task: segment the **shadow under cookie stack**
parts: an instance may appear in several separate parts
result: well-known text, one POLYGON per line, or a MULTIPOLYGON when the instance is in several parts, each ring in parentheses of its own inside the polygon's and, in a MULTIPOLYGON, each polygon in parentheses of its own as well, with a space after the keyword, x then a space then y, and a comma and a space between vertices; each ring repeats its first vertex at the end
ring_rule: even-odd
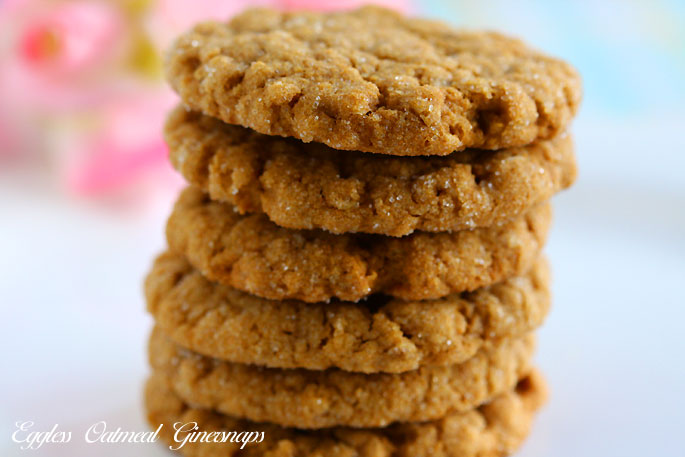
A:
POLYGON ((506 456, 520 446, 545 395, 544 383, 531 364, 534 347, 533 331, 542 323, 550 307, 548 267, 541 253, 551 221, 549 197, 572 184, 576 174, 572 142, 565 132, 580 100, 580 80, 571 66, 530 49, 518 41, 493 33, 462 32, 435 21, 408 19, 387 10, 369 7, 346 13, 286 13, 251 9, 227 23, 203 23, 179 39, 168 57, 168 78, 184 102, 169 117, 165 132, 173 165, 191 184, 178 198, 167 226, 168 251, 158 257, 145 283, 147 305, 156 322, 150 341, 149 356, 153 371, 144 395, 148 419, 156 429, 162 423, 161 438, 187 456, 452 456, 506 456), (197 424, 196 435, 181 444, 190 427, 175 435, 178 424, 197 424), (264 432, 246 443, 242 432, 264 432))

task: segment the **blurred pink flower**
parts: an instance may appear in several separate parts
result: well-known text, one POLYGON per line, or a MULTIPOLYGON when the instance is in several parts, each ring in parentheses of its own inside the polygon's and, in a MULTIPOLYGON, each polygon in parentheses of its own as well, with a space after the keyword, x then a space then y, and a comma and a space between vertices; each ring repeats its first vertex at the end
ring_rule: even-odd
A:
POLYGON ((167 148, 162 137, 163 124, 167 111, 177 102, 177 98, 169 89, 136 95, 132 93, 120 100, 111 100, 100 112, 99 127, 87 135, 77 136, 73 142, 68 142, 67 146, 71 151, 64 171, 67 187, 77 193, 93 193, 124 185, 144 171, 167 161, 167 148))
POLYGON ((20 32, 18 51, 20 57, 25 64, 35 67, 37 71, 50 72, 49 77, 64 76, 90 65, 96 65, 111 56, 118 35, 121 28, 121 18, 117 11, 106 2, 88 2, 82 1, 54 5, 28 21, 20 32))
POLYGON ((84 1, 61 3, 15 1, 13 5, 3 6, 2 27, 12 27, 14 31, 9 48, 0 61, 0 92, 9 104, 27 111, 34 110, 40 113, 45 111, 74 109, 80 106, 97 104, 102 98, 104 88, 102 82, 115 64, 122 38, 123 20, 119 12, 108 2, 88 2, 84 1))
POLYGON ((100 106, 107 98, 111 98, 116 90, 114 86, 100 85, 86 78, 80 78, 78 74, 72 81, 47 78, 41 71, 27 71, 26 67, 13 60, 2 64, 0 71, 0 96, 12 109, 19 118, 22 113, 33 116, 67 115, 77 110, 100 106))
POLYGON ((3 0, 0 5, 0 9, 4 10, 6 12, 11 12, 20 8, 21 8, 32 0, 3 0))
POLYGON ((10 126, 10 121, 7 115, 2 111, 0 111, 0 158, 12 155, 16 155, 18 144, 18 139, 15 131, 14 126, 10 126))
POLYGON ((83 194, 96 193, 126 184, 143 170, 158 164, 166 159, 167 148, 162 139, 159 138, 124 148, 104 135, 103 137, 96 138, 86 146, 88 151, 91 152, 90 157, 70 168, 66 176, 66 182, 68 189, 76 193, 83 194))

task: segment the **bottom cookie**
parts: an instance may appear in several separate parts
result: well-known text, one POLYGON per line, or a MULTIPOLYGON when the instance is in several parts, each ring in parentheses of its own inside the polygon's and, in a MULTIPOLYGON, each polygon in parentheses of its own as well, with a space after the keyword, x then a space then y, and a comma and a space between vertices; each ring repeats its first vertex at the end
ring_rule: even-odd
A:
POLYGON ((331 457, 491 457, 508 455, 517 449, 527 435, 535 412, 543 404, 546 394, 544 382, 538 373, 533 372, 521 380, 511 392, 500 395, 487 404, 473 410, 449 415, 441 419, 422 423, 395 424, 385 428, 367 429, 333 428, 311 431, 304 431, 242 420, 186 405, 171 389, 164 375, 154 373, 146 384, 145 403, 148 421, 155 429, 162 425, 158 436, 173 449, 188 457, 230 457, 238 455, 242 457, 306 457, 310 456, 331 457), (232 442, 248 436, 239 432, 254 432, 249 443, 232 442))

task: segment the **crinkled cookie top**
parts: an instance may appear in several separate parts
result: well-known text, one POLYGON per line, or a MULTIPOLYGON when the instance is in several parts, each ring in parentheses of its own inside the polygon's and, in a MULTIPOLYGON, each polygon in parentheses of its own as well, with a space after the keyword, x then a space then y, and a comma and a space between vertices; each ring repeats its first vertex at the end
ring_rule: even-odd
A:
POLYGON ((287 136, 324 143, 332 148, 406 156, 443 155, 470 147, 494 149, 524 145, 563 131, 577 110, 581 95, 580 77, 570 65, 530 49, 520 41, 496 33, 460 31, 436 21, 407 18, 389 10, 376 7, 366 7, 354 11, 330 13, 296 12, 284 13, 266 9, 248 10, 226 23, 212 22, 200 24, 179 38, 170 53, 167 65, 168 80, 190 108, 265 134, 287 136))

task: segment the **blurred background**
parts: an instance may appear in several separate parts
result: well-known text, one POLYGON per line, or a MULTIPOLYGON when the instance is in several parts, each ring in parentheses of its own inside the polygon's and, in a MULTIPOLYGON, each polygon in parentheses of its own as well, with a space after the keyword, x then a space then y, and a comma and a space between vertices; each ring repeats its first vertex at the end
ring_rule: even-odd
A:
MULTIPOLYGON (((140 284, 154 254, 163 249, 163 225, 181 181, 168 165, 160 131, 164 115, 177 100, 164 83, 161 68, 163 52, 175 35, 201 19, 224 19, 249 5, 262 4, 282 8, 338 9, 359 6, 361 1, 289 0, 158 0, 78 1, 0 0, 0 297, 4 367, 0 382, 0 454, 24 455, 10 439, 16 420, 33 420, 42 431, 56 424, 77 434, 69 445, 46 445, 32 455, 54 456, 117 455, 166 455, 160 446, 87 446, 80 434, 95 421, 105 420, 114 428, 144 430, 139 404, 141 384, 147 371, 143 347, 151 321, 145 313, 140 284)), ((584 78, 584 104, 573 126, 581 174, 575 187, 555 198, 556 219, 548 250, 555 270, 555 307, 539 338, 538 361, 551 383, 552 396, 520 456, 682 456, 682 429, 685 424, 685 300, 682 290, 685 268, 685 2, 679 0, 633 1, 387 1, 392 7, 471 28, 496 29, 522 38, 537 48, 573 62, 584 78)))

